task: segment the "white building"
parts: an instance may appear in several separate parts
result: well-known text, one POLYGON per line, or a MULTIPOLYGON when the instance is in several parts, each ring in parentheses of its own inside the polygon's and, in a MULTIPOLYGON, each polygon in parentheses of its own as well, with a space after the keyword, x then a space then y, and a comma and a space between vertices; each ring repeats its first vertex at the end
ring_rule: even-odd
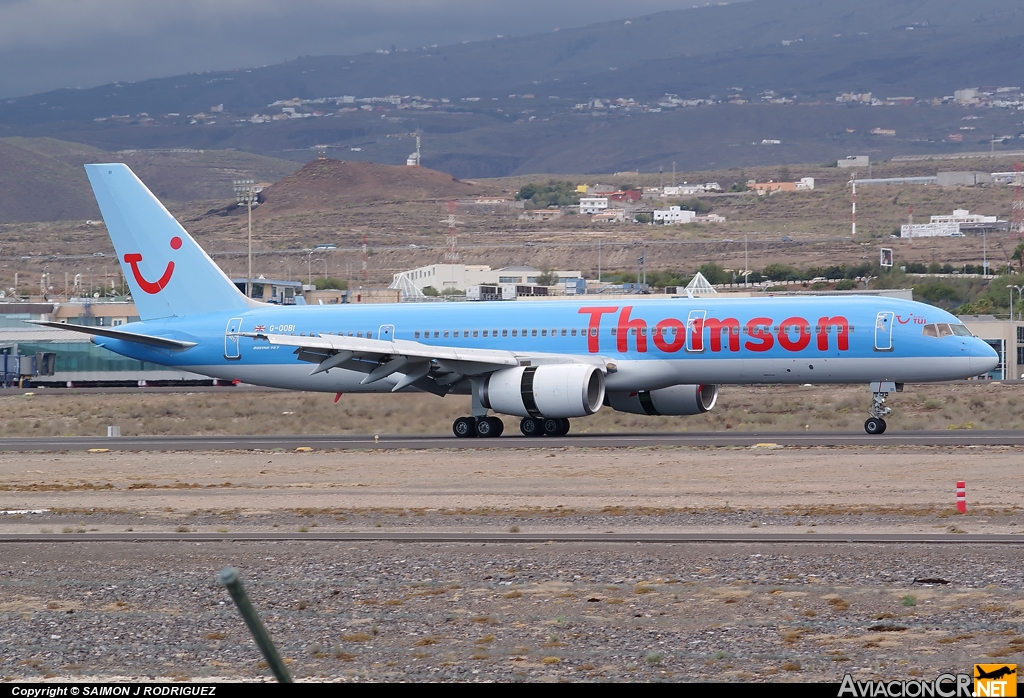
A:
POLYGON ((905 224, 901 226, 900 238, 927 237, 954 237, 961 236, 960 227, 960 223, 950 222, 935 222, 924 224, 905 224))
POLYGON ((590 215, 602 212, 608 208, 608 197, 581 197, 579 206, 580 214, 586 214, 590 215))
POLYGON ((869 156, 865 155, 860 155, 858 156, 848 156, 845 158, 837 161, 837 166, 840 168, 855 168, 868 167, 870 163, 869 156))
POLYGON ((653 210, 653 221, 668 224, 682 224, 692 222, 696 215, 694 211, 688 210, 684 210, 679 206, 671 206, 665 210, 653 210))
POLYGON ((994 223, 998 222, 997 216, 985 216, 978 214, 970 214, 969 210, 963 209, 955 209, 952 215, 935 215, 931 216, 931 223, 953 223, 960 224, 965 223, 969 224, 984 223, 994 223))
MULTIPOLYGON (((543 272, 538 269, 527 266, 512 266, 494 270, 489 265, 435 264, 394 274, 393 289, 409 283, 421 290, 429 286, 441 291, 448 289, 464 290, 471 286, 508 284, 533 285, 537 283, 537 279, 543 272)), ((582 278, 581 270, 555 270, 559 285, 582 278)))
POLYGON ((809 177, 805 177, 794 183, 796 191, 809 191, 814 189, 814 178, 809 177))

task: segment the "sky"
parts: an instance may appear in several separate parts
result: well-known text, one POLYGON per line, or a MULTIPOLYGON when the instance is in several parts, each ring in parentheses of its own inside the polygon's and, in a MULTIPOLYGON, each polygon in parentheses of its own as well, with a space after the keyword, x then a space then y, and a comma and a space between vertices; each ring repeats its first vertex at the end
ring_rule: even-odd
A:
POLYGON ((378 49, 411 48, 486 39, 498 35, 524 35, 695 6, 692 2, 661 0, 570 0, 558 3, 547 0, 362 0, 24 0, 0 0, 0 99, 64 88, 84 88, 119 81, 134 81, 192 72, 256 67, 292 60, 299 56, 356 54, 378 49))

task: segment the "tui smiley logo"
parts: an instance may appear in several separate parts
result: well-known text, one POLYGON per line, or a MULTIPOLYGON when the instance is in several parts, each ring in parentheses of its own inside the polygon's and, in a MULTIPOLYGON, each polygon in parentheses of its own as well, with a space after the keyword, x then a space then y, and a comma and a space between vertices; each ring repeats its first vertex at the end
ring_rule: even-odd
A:
MULTIPOLYGON (((135 280, 144 292, 152 295, 158 293, 167 286, 172 276, 175 265, 173 261, 169 261, 161 277, 155 282, 149 281, 143 276, 137 264, 142 261, 143 257, 141 253, 129 253, 124 255, 124 262, 130 266, 135 280)), ((170 245, 172 249, 177 250, 182 246, 182 241, 180 237, 175 236, 170 241, 170 245)))

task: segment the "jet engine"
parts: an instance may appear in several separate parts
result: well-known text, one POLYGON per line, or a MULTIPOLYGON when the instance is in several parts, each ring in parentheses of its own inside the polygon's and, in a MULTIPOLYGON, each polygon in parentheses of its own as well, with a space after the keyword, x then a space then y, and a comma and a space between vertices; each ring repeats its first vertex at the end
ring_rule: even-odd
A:
POLYGON ((585 416, 597 412, 604 402, 605 394, 604 373, 597 366, 585 364, 543 364, 545 365, 510 368, 494 372, 477 385, 482 405, 499 413, 534 418, 564 418, 585 416))
POLYGON ((700 414, 711 410, 716 404, 718 393, 718 385, 678 385, 650 391, 626 392, 607 392, 605 400, 605 404, 618 411, 638 414, 675 416, 700 414))

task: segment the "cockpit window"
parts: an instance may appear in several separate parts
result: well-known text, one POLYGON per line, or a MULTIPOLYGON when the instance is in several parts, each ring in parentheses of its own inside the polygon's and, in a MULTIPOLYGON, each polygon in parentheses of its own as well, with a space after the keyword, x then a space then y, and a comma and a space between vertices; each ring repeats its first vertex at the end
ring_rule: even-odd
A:
POLYGON ((967 337, 974 336, 964 324, 955 324, 939 323, 937 324, 930 324, 924 325, 922 330, 923 336, 930 337, 962 336, 967 337))

